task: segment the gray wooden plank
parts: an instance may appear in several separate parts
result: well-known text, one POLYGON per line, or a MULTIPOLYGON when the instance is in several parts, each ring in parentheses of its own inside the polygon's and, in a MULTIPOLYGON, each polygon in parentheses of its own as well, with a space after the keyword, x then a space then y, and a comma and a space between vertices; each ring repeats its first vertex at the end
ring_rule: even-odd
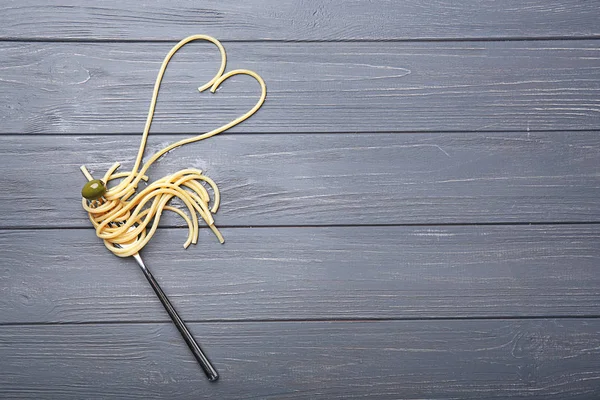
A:
MULTIPOLYGON (((460 223, 600 221, 600 135, 596 132, 516 133, 377 134, 267 135, 234 134, 218 136, 199 143, 189 144, 163 157, 149 172, 152 180, 183 168, 194 167, 201 169, 217 182, 222 191, 223 205, 215 217, 220 226, 460 223)), ((80 192, 85 180, 78 168, 84 163, 100 176, 116 161, 122 162, 124 170, 131 167, 139 145, 140 136, 15 136, 0 137, 0 210, 0 227, 90 227, 89 222, 81 207, 80 192)), ((149 154, 186 135, 156 135, 150 137, 149 154)), ((168 212, 161 226, 185 226, 183 220, 168 212)))
POLYGON ((0 394, 4 399, 38 398, 51 399, 110 398, 133 399, 349 399, 531 399, 558 400, 593 399, 600 396, 600 322, 597 318, 580 320, 486 321, 429 321, 261 323, 191 324, 191 330, 200 340, 223 377, 216 383, 208 383, 174 327, 169 324, 38 326, 0 326, 0 355, 4 363, 0 374, 0 394))
MULTIPOLYGON (((398 43, 229 43, 230 68, 250 68, 260 73, 267 82, 269 93, 264 107, 253 118, 234 129, 238 132, 321 132, 554 130, 600 129, 600 51, 597 41, 577 41, 398 43)), ((0 85, 0 133, 127 133, 142 131, 154 80, 160 64, 172 43, 0 43, 2 65, 0 85)), ((217 51, 208 44, 192 43, 175 57, 166 76, 158 107, 154 133, 203 132, 229 121, 251 107, 257 98, 257 84, 249 77, 240 77, 228 82, 214 95, 197 92, 196 87, 208 80, 217 68, 217 51)))
MULTIPOLYGON (((438 318, 524 316, 593 316, 598 314, 600 278, 597 273, 600 256, 600 225, 554 225, 545 226, 362 227, 222 229, 227 241, 221 246, 205 228, 198 246, 182 249, 186 234, 182 229, 161 229, 143 252, 144 259, 185 319, 194 321, 286 319, 438 318)), ((167 321, 168 317, 133 260, 113 257, 91 230, 68 230, 14 231, 0 231, 0 293, 0 323, 92 322, 97 321, 167 321)))
POLYGON ((105 1, 101 4, 90 4, 80 0, 60 1, 35 0, 24 3, 17 0, 5 0, 0 7, 0 38, 23 38, 141 40, 178 40, 192 33, 209 33, 227 40, 322 40, 375 39, 471 38, 491 37, 495 38, 564 37, 599 36, 600 30, 597 20, 600 16, 597 5, 593 2, 577 0, 506 0, 501 3, 472 0, 458 2, 394 1, 390 0, 377 2, 350 0, 332 2, 320 0, 286 1, 272 0, 226 1, 206 0, 199 4, 194 0, 160 1, 105 1))

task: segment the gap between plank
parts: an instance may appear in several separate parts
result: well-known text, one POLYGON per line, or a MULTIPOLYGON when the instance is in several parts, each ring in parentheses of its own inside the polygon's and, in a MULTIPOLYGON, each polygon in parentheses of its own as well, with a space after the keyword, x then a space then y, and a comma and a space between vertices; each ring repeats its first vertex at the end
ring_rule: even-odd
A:
MULTIPOLYGON (((295 323, 316 322, 329 323, 333 322, 346 323, 371 322, 424 321, 467 321, 471 320, 484 321, 492 321, 503 320, 507 321, 522 320, 560 320, 599 319, 600 315, 545 315, 511 316, 474 316, 440 317, 403 317, 343 318, 314 318, 292 319, 218 319, 192 320, 185 320, 186 324, 199 324, 222 323, 238 324, 253 323, 295 323)), ((11 326, 38 326, 79 325, 109 325, 126 324, 133 325, 156 324, 171 324, 172 320, 120 320, 118 321, 82 321, 56 322, 10 322, 0 323, 0 327, 11 326)))
MULTIPOLYGON (((262 229, 285 228, 356 228, 379 227, 450 227, 454 226, 458 227, 481 226, 532 226, 575 225, 595 225, 600 224, 600 221, 558 221, 556 222, 491 222, 469 223, 409 223, 371 224, 326 224, 320 225, 316 224, 300 225, 226 225, 220 224, 218 229, 262 229)), ((47 231, 56 230, 78 230, 91 229, 91 227, 85 226, 6 226, 4 227, 0 226, 0 231, 24 231, 43 230, 47 231)), ((165 225, 157 227, 160 229, 176 229, 185 230, 190 229, 186 226, 165 225)))
MULTIPOLYGON (((600 128, 596 129, 584 128, 578 128, 574 129, 559 129, 555 130, 543 129, 538 130, 534 129, 525 130, 521 129, 495 130, 421 130, 423 131, 409 130, 405 131, 401 130, 358 131, 341 131, 337 132, 325 131, 308 131, 280 132, 276 131, 270 132, 224 132, 218 135, 221 136, 256 135, 256 136, 271 135, 330 135, 383 134, 455 134, 459 133, 464 134, 471 134, 492 133, 496 134, 509 133, 541 133, 596 132, 600 132, 600 128)), ((96 137, 107 136, 141 136, 142 132, 115 132, 73 133, 20 133, 8 132, 4 133, 0 132, 0 137, 68 137, 75 136, 79 137, 84 136, 96 137)), ((191 133, 169 132, 151 132, 151 135, 174 136, 183 135, 188 135, 191 133)))
MULTIPOLYGON (((250 40, 240 39, 235 39, 221 40, 222 43, 335 43, 380 43, 385 42, 389 43, 454 42, 504 42, 508 41, 513 42, 540 41, 569 41, 596 40, 600 39, 600 35, 585 35, 581 36, 550 36, 528 37, 481 37, 459 38, 455 37, 447 38, 423 37, 424 38, 386 38, 374 39, 360 38, 338 39, 254 39, 250 40)), ((58 43, 178 43, 177 39, 119 39, 97 38, 55 38, 33 37, 0 37, 0 42, 25 42, 58 43)))

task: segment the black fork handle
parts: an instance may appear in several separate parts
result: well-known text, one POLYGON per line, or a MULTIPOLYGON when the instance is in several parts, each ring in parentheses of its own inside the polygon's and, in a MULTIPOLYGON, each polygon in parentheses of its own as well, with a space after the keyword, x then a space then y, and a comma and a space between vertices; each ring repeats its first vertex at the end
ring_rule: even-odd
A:
POLYGON ((178 314, 168 298, 152 274, 146 266, 141 268, 156 294, 157 295, 177 328, 210 381, 217 381, 219 376, 218 373, 200 347, 183 321, 178 314))

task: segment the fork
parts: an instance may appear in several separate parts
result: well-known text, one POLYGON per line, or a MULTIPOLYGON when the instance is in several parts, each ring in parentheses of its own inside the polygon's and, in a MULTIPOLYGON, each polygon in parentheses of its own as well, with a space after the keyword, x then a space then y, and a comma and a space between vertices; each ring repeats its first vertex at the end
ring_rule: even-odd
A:
MULTIPOLYGON (((209 381, 216 381, 219 377, 218 373, 194 338, 189 330, 154 277, 143 261, 138 252, 132 256, 141 268, 146 278, 150 284, 174 323, 180 333, 208 378, 209 381)), ((123 246, 118 244, 113 244, 118 247, 123 248, 123 246)))

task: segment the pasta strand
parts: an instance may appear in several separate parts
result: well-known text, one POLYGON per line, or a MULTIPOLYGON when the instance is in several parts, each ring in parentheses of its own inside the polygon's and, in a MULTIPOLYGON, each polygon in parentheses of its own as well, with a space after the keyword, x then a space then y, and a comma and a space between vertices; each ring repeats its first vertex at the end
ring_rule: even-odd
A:
MULTIPOLYGON (((259 74, 246 69, 239 69, 224 73, 226 65, 226 53, 221 43, 212 37, 204 35, 193 35, 182 40, 171 49, 161 64, 154 87, 149 110, 136 159, 132 170, 127 172, 116 172, 121 165, 117 162, 109 168, 101 180, 106 186, 111 181, 121 179, 115 186, 107 190, 102 198, 92 201, 82 198, 82 207, 87 212, 99 238, 103 239, 106 247, 114 254, 120 257, 126 257, 136 254, 145 246, 155 233, 163 211, 171 211, 182 217, 188 226, 188 237, 184 244, 184 248, 197 243, 199 231, 197 214, 202 218, 220 242, 224 243, 224 238, 214 224, 213 214, 217 212, 220 202, 220 192, 215 182, 203 174, 201 170, 190 168, 181 170, 151 183, 137 194, 137 187, 141 180, 148 181, 147 171, 159 158, 171 150, 186 144, 206 139, 232 128, 250 117, 260 109, 266 97, 266 86, 259 74), (205 40, 217 46, 221 56, 220 66, 215 76, 205 84, 197 89, 201 92, 209 88, 213 94, 221 84, 231 77, 237 75, 249 75, 260 84, 261 93, 257 102, 249 111, 222 126, 205 133, 173 143, 155 153, 142 165, 142 160, 153 119, 159 92, 164 74, 173 55, 186 44, 198 40, 205 40), (187 209, 188 213, 169 204, 173 198, 179 199, 187 209), (207 187, 213 192, 212 200, 207 187)), ((81 166, 81 170, 89 182, 94 179, 85 166, 81 166)))

